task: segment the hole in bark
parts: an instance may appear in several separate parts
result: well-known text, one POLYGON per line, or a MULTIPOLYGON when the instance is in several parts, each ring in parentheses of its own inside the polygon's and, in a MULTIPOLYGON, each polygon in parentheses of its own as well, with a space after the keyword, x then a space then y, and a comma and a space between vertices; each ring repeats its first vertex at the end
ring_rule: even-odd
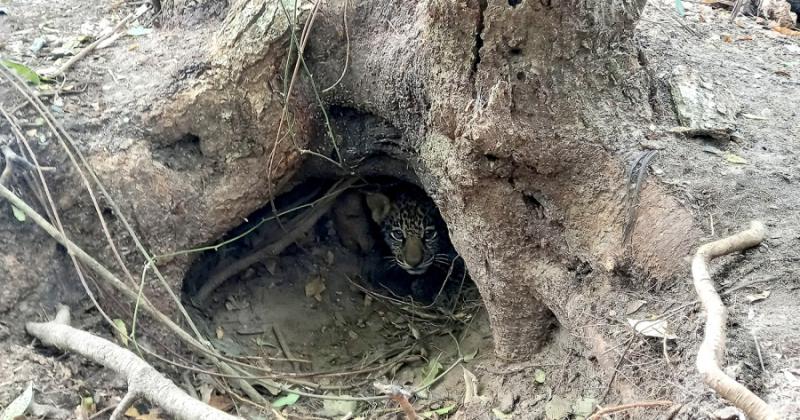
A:
POLYGON ((496 155, 492 154, 485 154, 486 159, 490 162, 494 162, 498 160, 499 159, 496 155))
POLYGON ((513 47, 509 49, 509 51, 510 55, 514 56, 521 55, 522 53, 522 49, 517 47, 513 47))
POLYGON ((535 196, 535 193, 525 192, 523 195, 523 199, 533 215, 538 219, 542 219, 546 218, 544 206, 540 202, 535 196))
POLYGON ((523 72, 521 71, 516 74, 517 81, 525 81, 526 79, 526 74, 523 72))
POLYGON ((168 144, 155 145, 152 151, 154 159, 158 161, 168 168, 180 171, 195 169, 199 160, 202 159, 202 152, 200 144, 200 137, 191 133, 187 133, 178 139, 168 144))
POLYGON ((522 0, 508 0, 508 4, 513 7, 515 7, 522 3, 522 0))
MULTIPOLYGON (((184 283, 184 295, 202 315, 194 318, 207 326, 208 336, 240 354, 284 358, 283 345, 291 349, 292 357, 310 361, 298 368, 307 371, 345 370, 371 359, 376 366, 403 351, 411 349, 408 369, 418 369, 426 364, 420 361, 423 347, 453 346, 448 332, 458 337, 481 307, 479 292, 470 279, 462 260, 451 245, 447 227, 433 202, 424 191, 413 184, 389 177, 367 177, 349 180, 316 178, 305 180, 277 198, 249 216, 244 223, 225 234, 218 242, 225 245, 211 248, 197 259, 187 274, 184 283), (374 352, 391 352, 389 356, 376 360, 374 352), (279 224, 273 219, 276 211, 281 215, 279 224)), ((480 341, 489 340, 488 323, 479 318, 469 331, 481 331, 480 341)), ((286 362, 269 362, 275 371, 297 371, 298 367, 286 362)), ((491 342, 480 344, 491 349, 491 342)))
POLYGON ((113 210, 107 207, 102 209, 102 215, 104 219, 108 222, 110 222, 116 220, 116 216, 114 214, 113 210))

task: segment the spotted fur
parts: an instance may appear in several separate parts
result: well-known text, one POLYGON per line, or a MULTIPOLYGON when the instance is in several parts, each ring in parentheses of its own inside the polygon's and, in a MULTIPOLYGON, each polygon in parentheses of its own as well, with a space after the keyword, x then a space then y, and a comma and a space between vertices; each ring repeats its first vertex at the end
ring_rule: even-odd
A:
POLYGON ((382 235, 392 254, 393 263, 413 275, 419 275, 424 273, 435 263, 440 246, 440 239, 438 223, 439 217, 435 206, 430 199, 419 194, 398 193, 391 198, 383 194, 372 194, 367 197, 367 203, 372 213, 372 218, 380 226, 382 235))

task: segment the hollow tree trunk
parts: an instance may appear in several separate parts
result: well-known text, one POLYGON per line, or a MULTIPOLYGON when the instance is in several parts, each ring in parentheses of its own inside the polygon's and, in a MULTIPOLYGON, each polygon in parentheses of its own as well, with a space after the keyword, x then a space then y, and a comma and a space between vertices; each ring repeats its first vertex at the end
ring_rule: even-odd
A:
MULTIPOLYGON (((295 12, 272 0, 240 0, 232 4, 209 52, 207 68, 190 83, 181 82, 175 101, 155 107, 153 125, 159 138, 178 139, 188 132, 199 137, 201 155, 218 163, 226 175, 207 190, 196 214, 214 214, 221 231, 281 189, 306 159, 303 173, 380 173, 418 180, 440 206, 454 242, 480 289, 489 314, 499 357, 518 359, 529 355, 545 341, 553 322, 577 332, 600 355, 611 340, 590 325, 594 317, 625 304, 622 287, 642 287, 673 277, 696 236, 691 216, 655 184, 645 183, 638 201, 629 195, 625 169, 637 154, 651 113, 648 81, 630 37, 645 0, 600 0, 384 1, 332 0, 323 3, 313 23, 304 57, 310 77, 302 65, 282 122, 285 92, 294 68, 290 35, 295 12), (334 149, 318 107, 315 89, 338 134, 334 149), (344 171, 306 153, 306 149, 343 161, 344 171), (247 200, 239 213, 228 213, 225 203, 235 198, 247 200), (648 284, 624 284, 635 273, 648 284), (639 201, 633 220, 626 220, 632 202, 639 201), (633 225, 629 241, 623 236, 627 225, 633 225), (607 299, 594 299, 600 291, 607 299)), ((311 6, 298 4, 299 23, 310 15, 311 6)))

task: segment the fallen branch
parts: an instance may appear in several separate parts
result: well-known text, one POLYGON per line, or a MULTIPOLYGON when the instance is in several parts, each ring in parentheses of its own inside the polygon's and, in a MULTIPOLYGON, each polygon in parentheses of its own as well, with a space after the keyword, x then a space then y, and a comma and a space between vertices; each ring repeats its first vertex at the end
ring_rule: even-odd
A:
POLYGON ((79 354, 118 373, 126 378, 128 385, 128 392, 111 415, 112 420, 121 419, 124 412, 137 398, 142 397, 164 409, 168 413, 178 419, 236 420, 240 418, 223 412, 189 396, 179 387, 133 353, 107 340, 84 331, 69 326, 69 309, 62 305, 53 321, 43 323, 37 322, 26 323, 26 331, 46 344, 79 354))
POLYGON ((739 233, 702 246, 698 249, 692 262, 692 272, 696 291, 706 313, 706 321, 703 341, 699 347, 696 365, 706 384, 746 414, 749 419, 758 420, 777 420, 778 416, 773 409, 744 386, 723 372, 720 365, 724 357, 726 325, 726 310, 713 284, 708 267, 711 259, 755 246, 761 243, 765 237, 765 227, 761 222, 753 221, 748 229, 739 233))
POLYGON ((650 401, 638 402, 607 407, 600 409, 588 418, 587 420, 599 420, 602 416, 618 412, 636 408, 649 408, 671 406, 674 402, 665 400, 659 400, 655 401, 650 401))

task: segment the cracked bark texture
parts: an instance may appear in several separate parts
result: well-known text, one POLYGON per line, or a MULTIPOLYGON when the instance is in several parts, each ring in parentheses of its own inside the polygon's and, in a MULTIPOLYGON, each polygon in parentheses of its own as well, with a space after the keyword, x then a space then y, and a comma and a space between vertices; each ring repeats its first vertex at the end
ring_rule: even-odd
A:
MULTIPOLYGON (((527 357, 544 344, 554 324, 577 332, 606 368, 616 362, 603 352, 615 343, 594 326, 594 317, 625 301, 624 287, 646 288, 675 276, 697 233, 690 215, 656 184, 644 182, 635 220, 625 220, 630 199, 624 170, 637 155, 644 128, 651 118, 649 81, 630 38, 645 0, 495 1, 327 1, 320 8, 303 58, 313 79, 303 70, 288 102, 286 122, 292 133, 277 133, 287 76, 292 11, 266 0, 242 0, 232 3, 207 52, 203 70, 172 81, 173 98, 156 104, 149 115, 153 132, 158 139, 181 139, 187 132, 197 136, 201 158, 181 174, 204 197, 185 206, 198 220, 188 220, 189 241, 204 242, 228 229, 287 185, 311 174, 386 174, 418 182, 440 206, 456 249, 461 253, 487 305, 498 355, 512 360, 527 357), (345 168, 339 168, 300 151, 305 149, 335 158, 315 92, 336 85, 321 95, 345 168), (622 240, 627 223, 635 223, 629 245, 622 240), (201 219, 205 223, 200 230, 191 230, 201 219), (631 285, 630 278, 647 279, 631 285)), ((300 23, 308 16, 310 6, 297 4, 300 23)))

